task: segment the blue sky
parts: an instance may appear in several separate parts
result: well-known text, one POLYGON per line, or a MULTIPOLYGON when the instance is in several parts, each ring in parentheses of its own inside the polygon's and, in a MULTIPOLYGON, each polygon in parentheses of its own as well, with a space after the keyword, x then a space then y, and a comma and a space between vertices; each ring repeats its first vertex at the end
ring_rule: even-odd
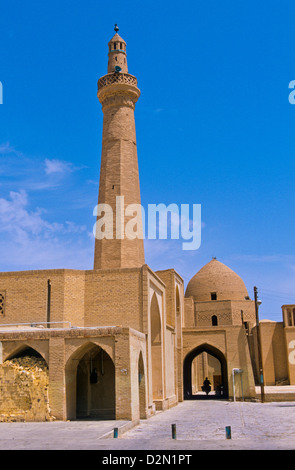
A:
POLYGON ((94 222, 93 209, 97 202, 102 130, 102 111, 96 96, 96 81, 107 72, 107 44, 113 35, 114 24, 118 23, 121 35, 127 42, 129 72, 137 77, 141 95, 135 110, 142 204, 145 208, 150 203, 202 204, 202 244, 197 251, 183 251, 178 240, 149 240, 145 241, 146 261, 153 270, 175 268, 186 282, 214 256, 237 272, 245 282, 251 297, 256 284, 262 302, 260 313, 262 318, 281 320, 281 304, 295 302, 295 265, 294 234, 295 230, 294 145, 295 106, 289 103, 289 82, 295 79, 294 1, 200 1, 118 2, 53 0, 49 2, 12 0, 2 0, 0 13, 1 51, 0 77, 3 87, 3 103, 0 107, 0 271, 55 268, 92 269, 94 244, 92 229, 94 222))

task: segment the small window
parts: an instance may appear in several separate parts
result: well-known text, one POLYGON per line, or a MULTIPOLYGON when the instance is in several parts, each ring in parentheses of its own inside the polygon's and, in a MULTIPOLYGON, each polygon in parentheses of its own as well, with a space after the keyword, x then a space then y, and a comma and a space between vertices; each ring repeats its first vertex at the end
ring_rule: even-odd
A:
POLYGON ((211 300, 217 300, 217 294, 218 293, 215 292, 211 293, 211 300))
POLYGON ((292 326, 292 321, 291 310, 288 309, 287 312, 287 318, 288 326, 292 326))
POLYGON ((212 323, 212 326, 218 326, 218 320, 216 315, 213 315, 211 319, 212 323))
POLYGON ((5 312, 5 293, 3 292, 1 293, 0 294, 0 316, 4 316, 5 312))
POLYGON ((114 50, 116 50, 116 46, 117 46, 115 42, 114 44, 114 50))
POLYGON ((123 47, 123 44, 121 42, 120 44, 120 48, 122 51, 123 47))

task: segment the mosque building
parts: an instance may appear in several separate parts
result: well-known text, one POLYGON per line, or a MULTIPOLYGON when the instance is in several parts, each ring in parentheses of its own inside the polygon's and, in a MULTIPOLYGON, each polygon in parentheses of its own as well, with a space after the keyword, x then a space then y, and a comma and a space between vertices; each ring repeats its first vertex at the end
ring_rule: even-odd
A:
MULTIPOLYGON (((124 219, 120 227, 114 218, 107 219, 109 229, 120 236, 96 237, 93 270, 57 269, 0 273, 0 420, 46 420, 49 415, 59 420, 92 419, 117 419, 136 420, 150 417, 158 410, 165 410, 186 399, 204 398, 202 387, 205 376, 212 382, 208 398, 256 400, 260 377, 257 318, 257 302, 251 299, 242 279, 228 267, 214 258, 198 271, 185 288, 183 278, 173 268, 155 272, 145 262, 143 239, 125 237, 125 229, 132 217, 124 219), (44 365, 46 379, 40 379, 36 368, 31 378, 23 363, 32 357, 44 365)), ((136 103, 140 96, 137 79, 128 72, 126 42, 119 36, 117 26, 108 46, 108 72, 98 80, 98 97, 103 113, 102 146, 98 206, 105 204, 115 212, 133 204, 140 205, 140 190, 134 112, 136 103)), ((295 385, 295 305, 283 305, 283 322, 259 321, 264 384, 274 386, 278 384, 295 385)), ((97 225, 99 229, 102 214, 97 213, 97 225)))

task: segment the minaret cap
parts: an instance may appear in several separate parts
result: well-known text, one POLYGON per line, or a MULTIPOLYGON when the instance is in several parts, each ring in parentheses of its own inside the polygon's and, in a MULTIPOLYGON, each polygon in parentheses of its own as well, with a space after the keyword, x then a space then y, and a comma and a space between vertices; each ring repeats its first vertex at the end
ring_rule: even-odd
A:
POLYGON ((120 37, 118 33, 119 29, 116 23, 114 30, 115 30, 115 34, 108 44, 109 48, 109 56, 108 69, 108 73, 118 72, 128 73, 128 69, 126 55, 126 43, 123 38, 120 37))
MULTIPOLYGON (((114 30, 116 34, 113 37, 108 44, 110 47, 110 43, 115 42, 121 42, 125 44, 126 47, 126 45, 126 43, 123 38, 120 37, 118 33, 119 29, 118 25, 116 23, 114 29, 114 30)), ((125 47, 125 52, 126 50, 126 49, 125 47)))
POLYGON ((109 42, 108 44, 110 47, 111 43, 118 42, 120 42, 124 44, 125 46, 125 52, 126 50, 126 43, 124 39, 120 36, 119 35, 117 32, 109 42))

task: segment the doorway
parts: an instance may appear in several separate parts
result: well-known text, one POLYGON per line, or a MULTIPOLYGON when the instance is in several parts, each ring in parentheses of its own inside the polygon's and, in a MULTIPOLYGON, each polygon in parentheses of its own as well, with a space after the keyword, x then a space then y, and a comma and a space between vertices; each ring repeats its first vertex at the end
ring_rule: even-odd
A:
POLYGON ((77 365, 76 382, 76 418, 81 419, 104 420, 115 419, 115 369, 113 361, 107 353, 101 347, 94 345, 89 345, 89 349, 85 353, 79 360, 77 365))
POLYGON ((228 390, 227 367, 226 360, 222 352, 208 344, 203 344, 192 350, 184 359, 183 373, 184 393, 184 399, 223 399, 228 398, 228 390), (202 388, 205 379, 210 380, 210 390, 208 394, 202 388))

